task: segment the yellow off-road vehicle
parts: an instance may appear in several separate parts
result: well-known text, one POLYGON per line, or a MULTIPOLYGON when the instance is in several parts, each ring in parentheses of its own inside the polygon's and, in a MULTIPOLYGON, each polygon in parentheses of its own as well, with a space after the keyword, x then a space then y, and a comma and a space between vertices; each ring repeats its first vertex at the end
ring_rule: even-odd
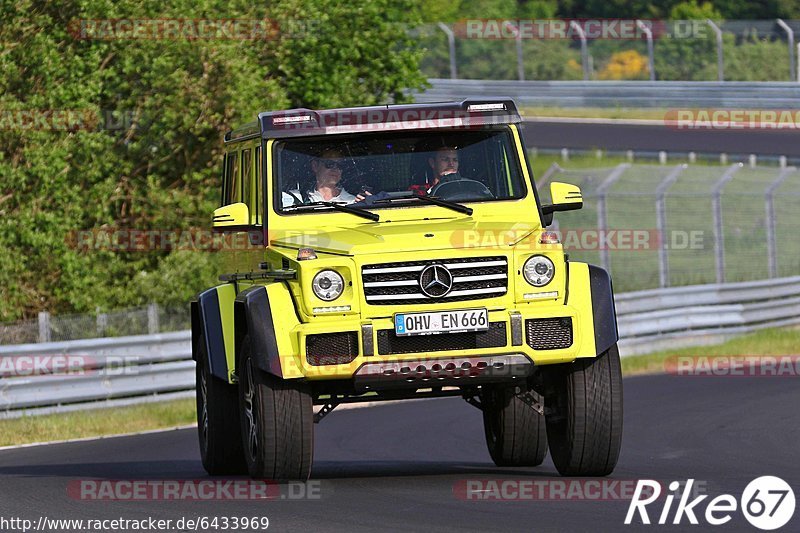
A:
POLYGON ((489 99, 447 103, 380 106, 319 111, 304 109, 261 113, 256 121, 226 134, 220 206, 213 215, 213 229, 240 237, 219 285, 200 293, 192 303, 193 358, 197 361, 197 405, 200 448, 204 467, 212 475, 249 472, 252 477, 280 480, 307 480, 312 466, 314 424, 342 403, 458 396, 482 410, 488 451, 497 466, 538 466, 549 448, 561 475, 609 475, 618 460, 622 429, 622 389, 611 278, 601 268, 568 260, 555 233, 546 230, 555 213, 582 207, 579 187, 552 182, 549 205, 540 203, 520 131, 521 120, 513 100, 489 99))

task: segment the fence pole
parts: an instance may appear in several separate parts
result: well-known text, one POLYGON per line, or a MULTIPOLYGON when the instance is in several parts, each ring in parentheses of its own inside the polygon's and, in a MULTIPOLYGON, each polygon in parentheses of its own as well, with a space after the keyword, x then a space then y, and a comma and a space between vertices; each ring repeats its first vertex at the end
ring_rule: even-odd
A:
POLYGON ((679 164, 671 170, 659 184, 656 190, 656 201, 657 229, 660 241, 659 252, 659 286, 662 288, 669 286, 668 252, 667 251, 668 241, 666 238, 666 217, 665 198, 666 192, 678 178, 679 176, 688 166, 687 164, 679 164))
POLYGON ((148 334, 155 334, 159 332, 158 304, 150 303, 147 308, 148 330, 148 334))
POLYGON ((96 317, 96 328, 98 336, 103 337, 107 328, 108 316, 106 313, 101 313, 99 307, 95 309, 97 314, 96 317))
MULTIPOLYGON (((597 207, 598 211, 598 233, 601 237, 597 242, 602 243, 608 229, 606 197, 609 189, 631 165, 627 163, 623 163, 615 167, 597 189, 598 201, 597 207)), ((601 265, 605 270, 610 271, 610 261, 609 252, 604 246, 600 245, 600 255, 601 265)))
POLYGON ((39 312, 38 315, 39 337, 39 342, 42 343, 51 342, 50 314, 47 312, 39 312))
POLYGON ((721 196, 723 188, 744 165, 741 163, 735 163, 728 168, 722 176, 715 184, 712 190, 712 204, 715 232, 716 279, 718 283, 724 283, 725 279, 724 246, 724 238, 721 205, 721 196))
POLYGON ((718 81, 724 81, 724 56, 723 47, 722 32, 718 25, 710 19, 706 19, 707 23, 715 33, 717 52, 717 59, 718 81))
POLYGON ((442 22, 438 22, 438 27, 446 34, 448 41, 450 69, 450 79, 457 79, 456 51, 455 48, 455 38, 454 33, 447 25, 442 22))
POLYGON ((649 73, 649 77, 650 81, 655 81, 655 75, 654 52, 652 31, 651 31, 650 27, 641 20, 637 20, 636 23, 645 35, 647 41, 648 55, 649 73))
POLYGON ((549 183, 553 176, 557 172, 563 172, 563 170, 557 163, 553 162, 548 169, 544 172, 540 178, 535 180, 537 185, 537 188, 540 192, 546 184, 549 183))
POLYGON ((587 38, 583 29, 575 20, 570 21, 570 27, 578 34, 581 44, 581 52, 583 76, 583 80, 588 81, 590 78, 590 68, 588 54, 587 38))
POLYGON ((503 25, 514 33, 516 45, 518 78, 520 82, 525 80, 522 44, 522 35, 518 26, 515 26, 508 21, 504 21, 503 25))
POLYGON ((796 76, 794 56, 795 50, 794 37, 794 33, 791 27, 787 24, 781 19, 776 19, 778 25, 786 32, 789 46, 790 80, 795 80, 796 76))
POLYGON ((788 167, 782 169, 775 181, 770 184, 765 192, 766 230, 767 235, 768 257, 768 267, 770 279, 777 277, 777 249, 774 206, 774 193, 777 189, 786 179, 789 175, 798 169, 795 167, 788 167))

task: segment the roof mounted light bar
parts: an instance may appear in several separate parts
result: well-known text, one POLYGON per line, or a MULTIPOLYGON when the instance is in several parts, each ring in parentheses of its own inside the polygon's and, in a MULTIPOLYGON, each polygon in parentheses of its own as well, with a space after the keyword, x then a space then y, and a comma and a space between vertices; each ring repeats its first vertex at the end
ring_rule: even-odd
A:
POLYGON ((472 112, 485 111, 506 110, 506 104, 501 102, 499 103, 470 104, 467 107, 467 111, 472 112))
POLYGON ((300 137, 372 131, 427 129, 479 128, 504 124, 516 124, 522 122, 514 100, 504 97, 485 97, 478 99, 466 99, 461 101, 411 104, 399 104, 320 110, 301 108, 260 113, 256 122, 228 133, 225 139, 227 143, 249 139, 258 131, 263 138, 279 138, 300 137))

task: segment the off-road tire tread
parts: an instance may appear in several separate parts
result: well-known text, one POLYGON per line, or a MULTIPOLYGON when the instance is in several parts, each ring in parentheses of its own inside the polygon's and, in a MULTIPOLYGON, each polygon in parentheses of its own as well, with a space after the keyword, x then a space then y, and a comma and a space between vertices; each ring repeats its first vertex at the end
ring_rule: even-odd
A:
POLYGON ((496 466, 538 466, 543 462, 547 452, 546 427, 544 417, 516 396, 513 388, 503 387, 492 390, 484 407, 484 425, 487 444, 491 456, 496 466), (495 443, 490 435, 493 418, 498 418, 500 432, 495 443))
POLYGON ((554 383, 556 389, 563 386, 567 408, 565 413, 558 414, 567 418, 560 421, 548 418, 547 427, 548 441, 553 461, 560 474, 567 476, 605 476, 612 472, 618 460, 622 433, 622 381, 618 351, 616 345, 596 358, 580 359, 563 369, 560 382, 554 383))
POLYGON ((195 348, 196 364, 196 400, 198 423, 198 438, 200 442, 201 460, 204 468, 208 474, 213 476, 232 475, 239 475, 247 473, 247 466, 242 443, 240 438, 241 430, 238 412, 239 405, 237 387, 224 382, 208 373, 206 377, 209 425, 208 434, 208 446, 204 452, 201 430, 201 398, 199 392, 201 373, 207 371, 207 357, 204 338, 200 337, 195 348))

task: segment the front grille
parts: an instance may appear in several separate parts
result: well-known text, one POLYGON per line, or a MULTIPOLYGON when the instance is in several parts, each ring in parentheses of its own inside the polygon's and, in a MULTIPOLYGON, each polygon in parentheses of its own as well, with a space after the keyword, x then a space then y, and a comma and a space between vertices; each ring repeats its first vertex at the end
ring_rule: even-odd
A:
POLYGON ((507 292, 508 272, 507 258, 501 256, 399 262, 367 265, 362 268, 362 278, 365 297, 368 304, 377 305, 401 305, 463 301, 502 296, 507 292), (420 275, 426 267, 435 264, 444 265, 452 274, 452 289, 442 297, 430 297, 423 293, 420 284, 420 275))
POLYGON ((533 319, 526 320, 526 342, 532 349, 541 350, 563 349, 572 346, 573 340, 572 319, 569 317, 559 318, 533 319))
POLYGON ((356 332, 343 332, 339 333, 332 333, 308 335, 306 338, 306 358, 308 363, 315 366, 346 364, 352 362, 358 354, 358 337, 356 332))
POLYGON ((440 351, 463 350, 502 347, 507 344, 506 331, 506 322, 492 322, 487 331, 479 332, 446 333, 430 335, 397 336, 392 329, 378 330, 378 351, 380 355, 415 353, 440 351))

